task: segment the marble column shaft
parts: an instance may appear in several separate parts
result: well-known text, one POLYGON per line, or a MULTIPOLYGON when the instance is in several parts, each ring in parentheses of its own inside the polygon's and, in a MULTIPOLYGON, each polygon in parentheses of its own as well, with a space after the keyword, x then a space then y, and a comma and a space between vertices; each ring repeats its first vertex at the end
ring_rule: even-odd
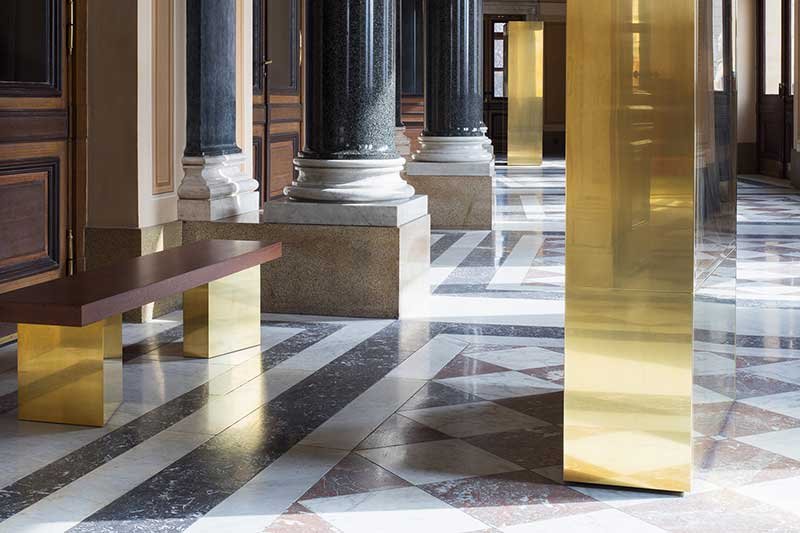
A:
POLYGON ((403 52, 402 35, 402 0, 396 0, 396 40, 395 44, 396 52, 395 56, 396 80, 395 103, 395 142, 398 153, 402 156, 410 156, 410 140, 405 133, 406 129, 402 119, 402 72, 403 68, 402 63, 403 52))
POLYGON ((178 191, 178 216, 184 220, 213 220, 259 209, 258 182, 243 171, 248 167, 247 160, 236 140, 236 0, 191 0, 186 5, 186 91, 187 97, 186 120, 186 143, 183 160, 185 174, 178 191))
POLYGON ((421 139, 421 148, 414 156, 414 161, 450 162, 487 161, 493 158, 485 149, 486 140, 483 127, 482 46, 483 20, 482 0, 426 0, 424 4, 424 26, 426 59, 425 100, 425 127, 421 139))
POLYGON ((307 0, 306 5, 308 23, 306 45, 307 76, 306 91, 306 121, 304 147, 295 162, 299 178, 284 193, 295 199, 348 202, 362 202, 404 199, 413 195, 413 189, 399 176, 404 164, 395 147, 395 0, 327 0, 323 2, 307 0))

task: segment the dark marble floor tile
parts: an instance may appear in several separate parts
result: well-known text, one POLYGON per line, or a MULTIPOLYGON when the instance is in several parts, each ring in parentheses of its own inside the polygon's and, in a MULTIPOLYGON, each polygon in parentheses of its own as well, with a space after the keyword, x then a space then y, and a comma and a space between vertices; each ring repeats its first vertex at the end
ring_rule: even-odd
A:
POLYGON ((408 482, 364 458, 356 454, 351 453, 341 461, 300 498, 300 500, 347 495, 377 490, 410 486, 408 482))
POLYGON ((563 364, 558 366, 553 366, 522 370, 519 371, 531 376, 543 379, 547 381, 564 386, 564 368, 563 364))
POLYGON ((182 340, 183 336, 183 325, 181 324, 140 341, 123 347, 123 361, 127 361, 148 353, 165 344, 177 341, 182 340))
MULTIPOLYGON (((204 384, 150 411, 94 441, 74 451, 0 490, 0 521, 15 514, 115 458, 195 412, 207 404, 209 396, 208 385, 204 384)), ((265 351, 262 358, 269 360, 273 353, 283 354, 288 358, 297 351, 312 345, 342 326, 331 328, 309 329, 265 351)), ((269 369, 268 363, 264 363, 262 371, 269 369)), ((91 524, 84 527, 92 528, 91 524)))
POLYGON ((722 487, 737 487, 753 483, 800 476, 800 462, 732 439, 707 437, 701 437, 694 440, 694 459, 696 476, 722 487))
POLYGON ((357 448, 358 450, 377 448, 447 439, 450 437, 436 430, 421 424, 399 414, 395 414, 390 417, 361 443, 357 448))
POLYGON ((507 432, 476 436, 463 439, 468 443, 483 449, 497 456, 528 469, 532 469, 563 465, 563 431, 561 427, 553 425, 507 432))
MULTIPOLYGON (((737 372, 735 381, 736 389, 736 399, 742 399, 800 390, 800 385, 777 380, 774 379, 745 372, 737 372)), ((704 376, 699 376, 697 380, 699 384, 703 385, 703 380, 704 376)))
POLYGON ((563 392, 560 391, 537 395, 512 398, 497 400, 494 402, 501 405, 556 425, 562 425, 564 412, 563 403, 563 392))
POLYGON ((709 436, 718 435, 733 438, 800 427, 800 420, 737 402, 729 403, 723 403, 702 404, 695 406, 694 417, 694 429, 699 433, 709 436))
POLYGON ((789 361, 794 360, 793 358, 765 357, 743 356, 740 355, 736 357, 736 362, 737 368, 747 368, 769 364, 789 361))
POLYGON ((341 531, 328 523, 321 518, 304 507, 301 504, 297 503, 293 505, 269 526, 262 533, 341 533, 341 531))
MULTIPOLYGON (((381 379, 408 357, 397 350, 402 344, 401 335, 409 332, 420 347, 426 342, 421 337, 421 330, 413 324, 394 322, 294 386, 193 450, 133 489, 96 512, 74 528, 74 533, 88 533, 94 531, 98 524, 113 523, 118 529, 127 530, 138 524, 163 532, 181 532, 238 490, 304 438, 381 379)), ((432 329, 430 324, 424 324, 426 332, 432 329)))
POLYGON ((528 471, 518 471, 509 473, 450 481, 420 486, 423 490, 449 504, 471 515, 477 519, 493 527, 500 528, 542 520, 595 511, 607 508, 605 504, 601 503, 566 486, 560 485, 528 471))
POLYGON ((410 399, 401 407, 400 411, 419 409, 475 402, 484 400, 471 394, 457 390, 435 382, 429 382, 424 386, 410 399))
POLYGON ((624 512, 669 532, 682 533, 787 533, 800 531, 797 517, 763 503, 728 490, 719 490, 673 499, 668 499, 625 507, 624 512))
POLYGON ((441 379, 466 376, 508 371, 509 369, 459 354, 455 357, 436 375, 434 379, 441 379))

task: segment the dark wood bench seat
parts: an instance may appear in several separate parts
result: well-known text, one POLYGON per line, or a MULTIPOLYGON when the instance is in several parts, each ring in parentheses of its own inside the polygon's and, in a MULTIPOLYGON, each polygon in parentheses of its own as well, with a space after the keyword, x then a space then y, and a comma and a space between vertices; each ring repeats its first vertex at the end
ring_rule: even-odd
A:
POLYGON ((21 289, 0 295, 0 322, 18 323, 18 389, 19 419, 96 426, 103 426, 122 401, 122 358, 121 313, 178 293, 184 294, 184 354, 195 357, 211 357, 260 344, 260 265, 282 257, 281 243, 253 241, 211 240, 198 242, 145 256, 125 260, 99 269, 21 289))
POLYGON ((70 326, 84 326, 146 304, 208 283, 275 259, 281 256, 281 243, 270 243, 258 241, 209 240, 195 243, 144 256, 126 260, 95 270, 21 289, 0 295, 0 322, 70 326))

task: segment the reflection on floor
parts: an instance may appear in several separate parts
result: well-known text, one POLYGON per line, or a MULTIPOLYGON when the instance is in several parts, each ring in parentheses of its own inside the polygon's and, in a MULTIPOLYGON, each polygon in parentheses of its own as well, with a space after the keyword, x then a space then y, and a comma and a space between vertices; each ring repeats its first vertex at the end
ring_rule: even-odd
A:
POLYGON ((89 429, 16 422, 15 346, 4 347, 0 359, 0 518, 0 531, 140 531, 399 532, 723 532, 800 531, 800 297, 796 288, 800 281, 800 196, 781 183, 750 176, 741 180, 739 260, 739 398, 723 434, 706 434, 702 417, 720 407, 711 402, 699 407, 695 492, 683 496, 560 484, 563 363, 564 162, 550 161, 541 169, 502 171, 497 180, 497 232, 437 232, 432 246, 434 299, 429 321, 338 320, 291 316, 264 316, 262 349, 200 362, 181 358, 181 328, 175 315, 148 325, 125 325, 125 403, 106 429, 89 429))

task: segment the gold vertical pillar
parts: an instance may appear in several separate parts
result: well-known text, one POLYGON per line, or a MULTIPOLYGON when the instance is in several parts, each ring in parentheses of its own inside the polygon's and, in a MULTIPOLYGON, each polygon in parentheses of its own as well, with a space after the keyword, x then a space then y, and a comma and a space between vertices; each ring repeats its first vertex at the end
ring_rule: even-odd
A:
POLYGON ((18 325, 18 375, 19 419, 25 420, 101 427, 106 423, 122 401, 122 352, 121 315, 82 327, 74 327, 22 324, 18 325))
POLYGON ((538 166, 542 164, 543 104, 544 22, 511 21, 507 23, 508 56, 506 64, 508 80, 508 165, 534 165, 538 166))
MULTIPOLYGON (((695 365, 695 331, 705 340, 720 340, 720 350, 729 352, 728 364, 706 369, 702 382, 719 382, 718 392, 729 394, 735 363, 729 332, 735 331, 735 296, 710 294, 698 299, 708 277, 730 275, 732 258, 735 291, 735 168, 723 170, 716 160, 698 164, 701 152, 696 141, 715 121, 700 120, 696 113, 702 86, 697 70, 710 66, 696 60, 710 52, 697 38, 698 4, 720 0, 573 0, 567 5, 567 190, 564 459, 564 480, 685 492, 691 488, 693 392, 695 365), (708 318, 716 313, 725 317, 720 324, 708 318), (705 177, 711 168, 717 172, 711 180, 705 177), (715 223, 714 233, 703 229, 715 223)), ((702 101, 714 111, 714 101, 704 92, 702 101)))
POLYGON ((185 292, 183 308, 184 316, 184 354, 189 357, 208 358, 259 345, 261 341, 260 324, 260 266, 248 269, 185 292))

